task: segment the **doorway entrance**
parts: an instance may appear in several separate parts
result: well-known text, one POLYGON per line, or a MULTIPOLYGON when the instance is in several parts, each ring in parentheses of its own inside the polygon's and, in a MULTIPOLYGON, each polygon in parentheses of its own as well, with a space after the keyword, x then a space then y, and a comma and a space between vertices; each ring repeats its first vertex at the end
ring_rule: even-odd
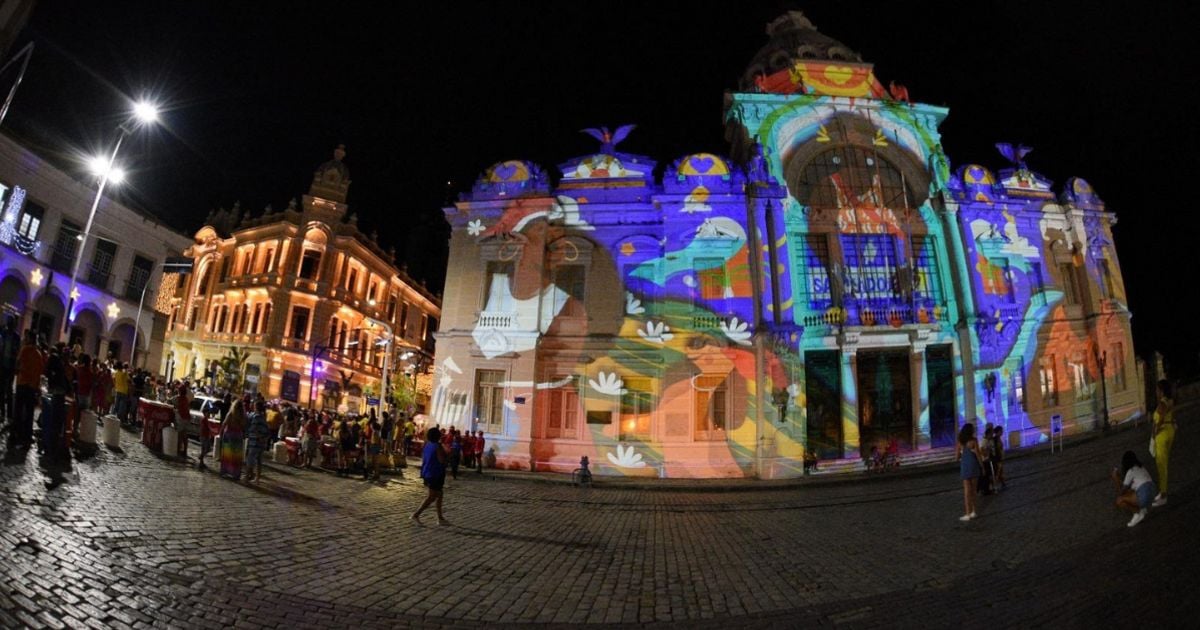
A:
POLYGON ((806 429, 807 451, 814 453, 818 459, 840 459, 843 455, 843 446, 841 400, 840 359, 839 352, 822 350, 805 352, 805 375, 807 423, 806 429))
POLYGON ((926 353, 926 370, 929 395, 929 404, 931 443, 933 447, 946 447, 954 445, 956 430, 955 390, 952 357, 952 345, 927 346, 926 353))
POLYGON ((885 450, 891 440, 896 439, 901 450, 911 450, 913 446, 912 402, 909 351, 905 349, 898 351, 860 351, 857 355, 857 377, 858 383, 861 450, 865 457, 873 446, 878 446, 881 452, 885 450))

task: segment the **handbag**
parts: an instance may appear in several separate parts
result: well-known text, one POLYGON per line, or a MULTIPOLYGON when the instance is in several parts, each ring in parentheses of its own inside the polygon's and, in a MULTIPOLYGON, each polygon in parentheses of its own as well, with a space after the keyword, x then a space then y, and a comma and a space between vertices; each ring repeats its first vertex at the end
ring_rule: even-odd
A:
POLYGON ((1151 458, 1156 458, 1156 444, 1154 435, 1151 435, 1149 445, 1149 453, 1151 458))

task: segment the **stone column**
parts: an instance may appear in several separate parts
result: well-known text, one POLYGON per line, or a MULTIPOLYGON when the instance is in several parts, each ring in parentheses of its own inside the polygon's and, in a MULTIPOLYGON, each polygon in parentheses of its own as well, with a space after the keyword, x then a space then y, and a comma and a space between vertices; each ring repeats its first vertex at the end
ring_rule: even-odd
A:
POLYGON ((926 365, 925 345, 921 342, 914 342, 910 355, 910 373, 912 408, 914 423, 913 444, 914 450, 925 450, 931 447, 931 431, 929 409, 929 394, 926 365))
POLYGON ((857 393, 856 364, 856 348, 852 346, 842 348, 841 358, 842 427, 843 447, 843 457, 849 459, 856 459, 860 457, 860 440, 857 393))

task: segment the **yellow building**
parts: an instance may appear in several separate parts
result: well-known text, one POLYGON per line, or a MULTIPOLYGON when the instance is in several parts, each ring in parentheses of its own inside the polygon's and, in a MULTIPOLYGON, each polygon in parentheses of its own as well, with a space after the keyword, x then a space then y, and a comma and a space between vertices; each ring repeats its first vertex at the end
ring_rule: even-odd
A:
POLYGON ((193 260, 193 271, 179 286, 172 303, 162 372, 172 378, 213 379, 220 361, 235 348, 248 354, 244 371, 247 391, 256 387, 263 395, 318 407, 360 409, 380 393, 386 353, 394 384, 401 373, 423 373, 432 354, 433 334, 440 316, 440 300, 394 265, 394 256, 358 230, 356 216, 348 211, 346 196, 350 181, 341 146, 330 161, 318 167, 308 194, 279 213, 267 209, 261 217, 238 219, 239 210, 214 212, 184 254, 193 260))

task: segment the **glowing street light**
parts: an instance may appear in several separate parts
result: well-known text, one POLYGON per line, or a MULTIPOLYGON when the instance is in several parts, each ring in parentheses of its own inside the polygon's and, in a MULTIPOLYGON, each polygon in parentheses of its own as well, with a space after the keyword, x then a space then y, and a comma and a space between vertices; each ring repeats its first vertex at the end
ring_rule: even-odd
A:
POLYGON ((113 184, 119 184, 124 181, 125 173, 122 169, 111 164, 107 159, 102 156, 94 156, 89 161, 89 168, 92 174, 101 177, 107 176, 109 182, 113 184))
POLYGON ((107 159, 100 157, 93 158, 88 162, 92 172, 100 177, 100 181, 81 240, 73 261, 69 295, 72 296, 69 302, 62 332, 62 340, 67 340, 76 298, 78 272, 94 220, 98 205, 109 182, 117 184, 124 180, 125 172, 114 165, 122 143, 126 136, 133 131, 128 124, 135 122, 145 126, 156 122, 158 118, 158 108, 147 101, 140 101, 134 105, 131 119, 120 125, 118 138, 111 154, 107 159))
POLYGON ((134 105, 134 115, 142 123, 147 124, 157 122, 159 114, 158 109, 155 105, 146 101, 140 101, 134 105))

